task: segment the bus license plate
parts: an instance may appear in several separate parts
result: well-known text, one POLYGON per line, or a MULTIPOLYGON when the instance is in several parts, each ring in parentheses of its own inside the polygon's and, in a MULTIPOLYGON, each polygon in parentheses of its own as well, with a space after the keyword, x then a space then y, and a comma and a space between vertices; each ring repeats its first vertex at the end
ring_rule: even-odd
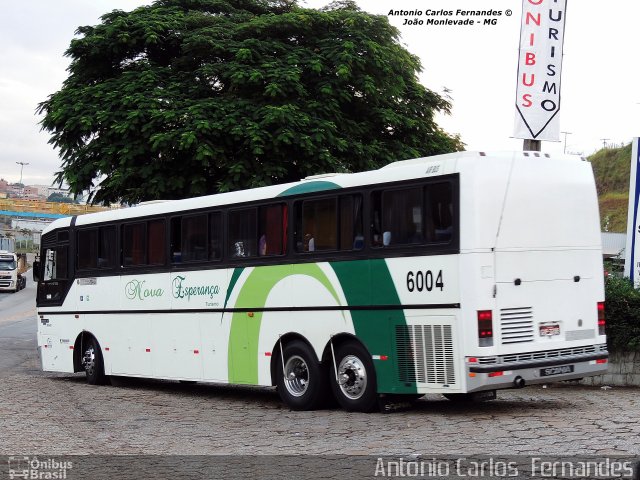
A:
POLYGON ((564 365, 562 366, 556 366, 552 367, 544 368, 540 370, 540 376, 542 377, 558 375, 572 373, 574 372, 574 365, 564 365))
POLYGON ((556 323, 553 324, 541 325, 540 325, 539 329, 540 333, 540 336, 551 336, 560 335, 560 325, 556 323))

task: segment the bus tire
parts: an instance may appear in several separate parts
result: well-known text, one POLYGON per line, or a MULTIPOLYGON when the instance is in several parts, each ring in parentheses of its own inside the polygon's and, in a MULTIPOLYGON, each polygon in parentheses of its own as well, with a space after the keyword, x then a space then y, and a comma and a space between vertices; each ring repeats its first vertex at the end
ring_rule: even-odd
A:
POLYGON ((90 336, 84 347, 81 359, 81 363, 85 371, 87 383, 91 385, 105 385, 107 382, 107 378, 104 371, 104 363, 101 350, 96 339, 90 336))
POLYGON ((361 344, 351 341, 338 346, 335 352, 335 365, 330 370, 330 376, 332 388, 335 397, 342 408, 348 411, 370 412, 375 410, 377 406, 377 385, 374 366, 371 356, 361 344))
POLYGON ((283 402, 293 410, 313 410, 318 408, 322 405, 327 393, 327 376, 310 347, 302 341, 294 340, 283 347, 284 362, 280 361, 278 366, 277 381, 277 390, 283 402))

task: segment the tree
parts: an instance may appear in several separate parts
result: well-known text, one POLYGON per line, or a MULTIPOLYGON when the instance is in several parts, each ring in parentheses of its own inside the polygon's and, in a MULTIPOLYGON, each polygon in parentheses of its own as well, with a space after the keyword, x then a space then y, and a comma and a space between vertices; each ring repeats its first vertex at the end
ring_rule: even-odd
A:
POLYGON ((51 134, 50 142, 59 149, 62 162, 56 181, 67 183, 74 195, 90 189, 92 202, 126 201, 131 202, 161 198, 179 198, 297 180, 313 173, 358 171, 377 168, 392 161, 463 149, 459 138, 448 135, 433 122, 436 111, 449 112, 449 101, 418 83, 419 61, 399 44, 399 33, 385 18, 360 11, 351 0, 339 2, 323 10, 301 8, 292 0, 160 0, 128 13, 116 10, 103 16, 101 25, 80 27, 65 54, 71 58, 69 74, 61 89, 39 105, 42 128, 51 134))
POLYGON ((47 199, 48 202, 69 203, 73 203, 73 199, 64 195, 60 193, 51 193, 47 199))

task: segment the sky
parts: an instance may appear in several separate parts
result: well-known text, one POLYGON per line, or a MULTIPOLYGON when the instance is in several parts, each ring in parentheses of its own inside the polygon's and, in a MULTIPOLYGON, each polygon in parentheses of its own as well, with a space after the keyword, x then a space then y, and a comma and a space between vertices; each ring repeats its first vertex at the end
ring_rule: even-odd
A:
MULTIPOLYGON (((390 22, 400 30, 402 44, 421 59, 423 69, 419 79, 428 88, 441 94, 448 90, 453 106, 451 115, 438 115, 437 122, 447 132, 460 135, 468 150, 494 151, 501 150, 522 150, 522 140, 513 138, 515 110, 521 0, 357 0, 360 8, 373 14, 388 15, 390 10, 497 10, 503 12, 495 25, 455 26, 402 25, 410 16, 388 16, 390 22), (506 10, 512 10, 512 16, 505 15, 506 10)), ((2 0, 0 23, 0 177, 12 183, 20 180, 21 161, 28 164, 23 166, 23 182, 28 185, 51 183, 60 166, 58 154, 48 142, 48 134, 40 130, 37 105, 60 88, 67 75, 68 59, 63 55, 78 26, 98 24, 101 15, 114 9, 131 10, 152 1, 128 0, 28 0, 21 2, 2 0)), ((552 153, 566 152, 589 155, 604 145, 627 143, 640 134, 640 62, 638 58, 637 21, 640 16, 640 2, 625 0, 568 0, 566 17, 559 125, 561 133, 559 142, 542 142, 542 151, 552 153)), ((328 4, 327 0, 301 0, 300 5, 319 9, 328 4)))

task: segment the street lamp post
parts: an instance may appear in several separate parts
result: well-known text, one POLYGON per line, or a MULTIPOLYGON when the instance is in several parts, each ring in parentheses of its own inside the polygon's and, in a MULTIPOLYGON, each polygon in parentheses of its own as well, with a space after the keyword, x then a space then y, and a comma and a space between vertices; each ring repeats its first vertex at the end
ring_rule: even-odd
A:
POLYGON ((21 197, 24 197, 24 186, 22 182, 23 178, 23 169, 25 165, 29 165, 29 162, 17 162, 15 163, 21 165, 20 181, 19 182, 21 186, 21 197))
POLYGON ((21 170, 20 179, 19 183, 22 184, 23 174, 23 169, 25 165, 29 165, 31 163, 25 162, 17 162, 15 163, 21 165, 21 170))

